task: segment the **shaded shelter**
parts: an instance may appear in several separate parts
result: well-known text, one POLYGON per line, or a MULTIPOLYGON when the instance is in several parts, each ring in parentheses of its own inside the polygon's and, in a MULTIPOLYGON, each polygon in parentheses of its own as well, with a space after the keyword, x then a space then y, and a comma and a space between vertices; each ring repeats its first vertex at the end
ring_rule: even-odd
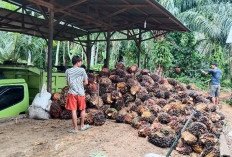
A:
POLYGON ((157 2, 154 0, 77 0, 4 0, 5 1, 16 5, 26 11, 29 10, 33 11, 43 16, 43 18, 31 23, 25 15, 25 13, 18 13, 17 10, 12 12, 11 16, 7 16, 0 13, 2 17, 0 25, 0 30, 14 31, 18 32, 42 37, 48 39, 49 52, 48 53, 48 91, 51 92, 52 62, 52 45, 53 39, 74 41, 74 37, 82 46, 86 46, 87 64, 88 69, 89 69, 91 54, 91 43, 99 41, 98 39, 92 40, 90 38, 91 33, 104 33, 107 44, 107 67, 109 66, 110 50, 110 43, 112 35, 116 32, 126 35, 125 40, 135 40, 136 43, 139 49, 138 56, 138 66, 140 66, 141 47, 142 37, 142 33, 152 30, 165 31, 163 32, 176 31, 188 32, 191 31, 187 28, 169 12, 157 2), (24 23, 17 22, 17 16, 27 19, 24 23), (84 41, 76 38, 87 34, 87 40, 84 41), (13 24, 9 22, 8 17, 14 18, 15 23, 13 24), (33 27, 25 27, 27 21, 33 27), (135 29, 139 29, 139 33, 137 35, 134 31, 135 29), (33 32, 37 30, 37 33, 33 32))

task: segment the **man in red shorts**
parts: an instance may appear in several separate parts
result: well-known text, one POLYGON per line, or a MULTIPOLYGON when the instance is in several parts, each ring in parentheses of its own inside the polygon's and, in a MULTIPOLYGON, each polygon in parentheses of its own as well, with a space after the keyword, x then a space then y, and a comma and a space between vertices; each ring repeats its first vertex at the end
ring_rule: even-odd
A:
POLYGON ((72 119, 74 128, 69 130, 68 132, 72 133, 76 133, 78 132, 77 119, 77 114, 76 112, 78 108, 81 112, 81 116, 80 114, 81 120, 81 127, 80 129, 81 131, 86 130, 89 128, 89 125, 84 125, 85 113, 86 106, 85 97, 84 85, 87 85, 88 83, 88 78, 84 68, 81 68, 82 62, 82 61, 81 57, 77 56, 72 57, 72 61, 73 67, 66 70, 65 75, 66 73, 66 80, 69 86, 69 89, 67 97, 66 106, 65 106, 67 110, 71 110, 72 112, 72 119))

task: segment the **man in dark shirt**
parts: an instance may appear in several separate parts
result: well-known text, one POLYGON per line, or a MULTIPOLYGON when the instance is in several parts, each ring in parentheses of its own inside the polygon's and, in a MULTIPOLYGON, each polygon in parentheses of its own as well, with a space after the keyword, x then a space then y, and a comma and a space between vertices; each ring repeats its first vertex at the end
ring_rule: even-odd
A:
POLYGON ((210 96, 212 97, 212 102, 216 105, 218 105, 219 101, 220 89, 220 81, 221 73, 222 73, 220 69, 217 68, 217 63, 213 63, 211 64, 212 68, 208 73, 204 71, 202 72, 207 75, 210 74, 212 75, 212 84, 210 92, 210 96))

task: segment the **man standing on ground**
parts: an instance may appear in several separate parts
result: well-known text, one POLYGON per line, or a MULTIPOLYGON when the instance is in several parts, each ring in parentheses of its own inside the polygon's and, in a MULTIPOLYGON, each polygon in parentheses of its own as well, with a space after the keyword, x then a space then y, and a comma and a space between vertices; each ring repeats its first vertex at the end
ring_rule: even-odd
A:
POLYGON ((69 86, 69 89, 66 102, 66 106, 65 106, 67 110, 71 110, 72 112, 72 119, 74 128, 69 130, 68 132, 71 133, 76 133, 78 132, 77 119, 77 114, 76 112, 78 108, 81 112, 81 127, 80 129, 81 131, 86 130, 89 128, 89 125, 84 125, 85 113, 86 104, 85 100, 85 96, 84 85, 87 85, 88 83, 88 78, 84 68, 80 68, 82 64, 82 60, 81 57, 77 56, 74 56, 72 59, 73 68, 67 69, 65 73, 66 75, 66 80, 69 86))
POLYGON ((221 73, 222 73, 220 69, 217 68, 218 64, 217 66, 217 63, 213 63, 211 64, 212 68, 208 73, 204 71, 202 71, 203 73, 207 75, 210 74, 212 75, 212 84, 210 92, 210 97, 212 97, 212 102, 216 105, 218 106, 219 101, 220 89, 220 81, 221 73))

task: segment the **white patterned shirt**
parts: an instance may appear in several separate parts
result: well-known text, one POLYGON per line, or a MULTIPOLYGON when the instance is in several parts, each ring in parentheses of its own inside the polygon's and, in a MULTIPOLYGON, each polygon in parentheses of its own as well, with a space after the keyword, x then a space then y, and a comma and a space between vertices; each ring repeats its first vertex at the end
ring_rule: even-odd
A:
POLYGON ((66 77, 66 81, 67 81, 69 86, 69 90, 68 93, 75 95, 81 96, 85 96, 85 94, 83 82, 84 80, 88 79, 88 77, 86 73, 85 69, 77 67, 74 67, 67 69, 65 73, 66 77))

